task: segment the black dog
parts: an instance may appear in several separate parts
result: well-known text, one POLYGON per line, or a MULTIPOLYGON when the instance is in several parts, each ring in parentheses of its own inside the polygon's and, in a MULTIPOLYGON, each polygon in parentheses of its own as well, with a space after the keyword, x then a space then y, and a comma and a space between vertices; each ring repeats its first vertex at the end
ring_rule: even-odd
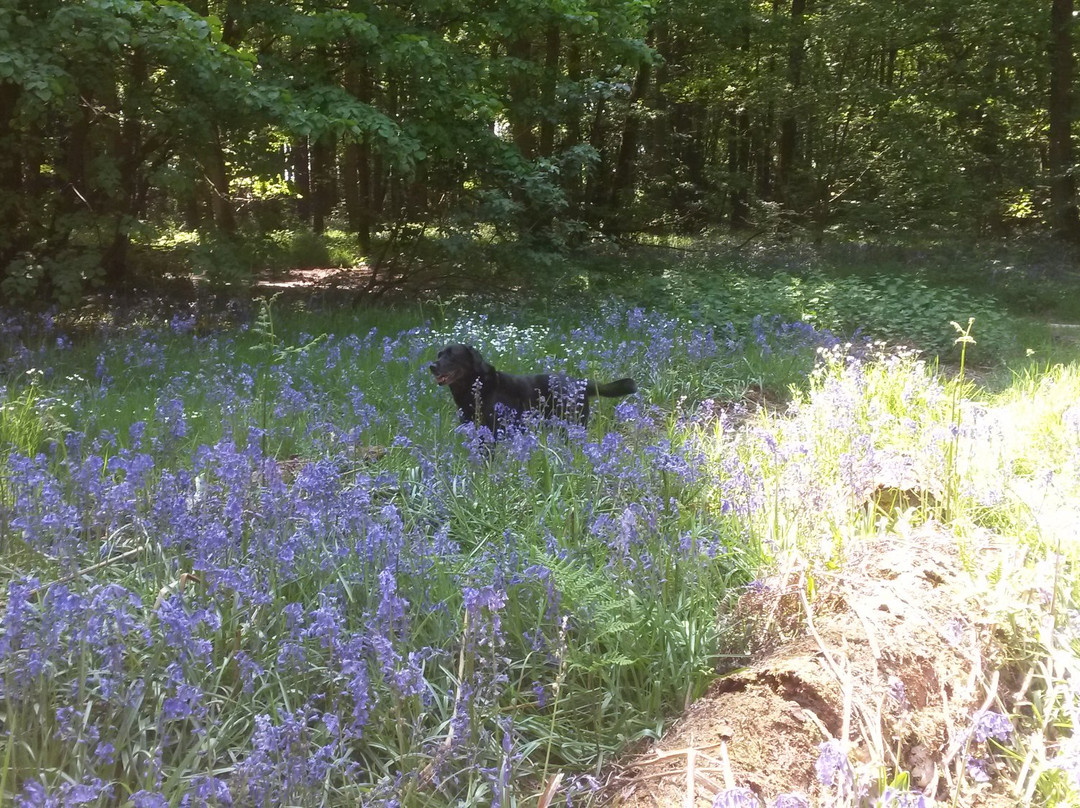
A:
POLYGON ((565 420, 585 425, 588 417, 590 396, 619 397, 637 392, 634 379, 626 378, 600 385, 594 381, 576 379, 558 374, 515 375, 498 371, 473 347, 459 344, 446 347, 439 352, 437 359, 429 368, 438 384, 448 386, 460 411, 461 423, 476 422, 489 428, 493 434, 510 419, 519 419, 526 410, 536 411, 544 417, 556 416, 565 420))

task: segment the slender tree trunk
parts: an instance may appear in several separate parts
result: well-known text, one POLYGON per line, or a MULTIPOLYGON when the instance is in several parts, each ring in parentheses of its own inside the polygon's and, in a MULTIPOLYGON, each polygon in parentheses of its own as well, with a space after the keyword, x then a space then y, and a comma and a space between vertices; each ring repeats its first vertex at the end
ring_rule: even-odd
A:
POLYGON ((642 112, 639 108, 649 90, 652 74, 651 63, 643 62, 639 67, 629 102, 629 109, 624 124, 618 157, 616 162, 613 186, 612 202, 617 209, 628 203, 633 189, 637 153, 639 148, 642 119, 642 112))
POLYGON ((22 90, 18 85, 8 82, 0 82, 0 273, 22 246, 19 242, 18 233, 21 223, 20 201, 22 197, 22 152, 11 122, 22 90))
MULTIPOLYGON (((659 57, 655 66, 648 99, 650 118, 644 149, 649 155, 650 165, 654 167, 652 175, 667 185, 669 198, 680 208, 680 200, 686 196, 679 193, 678 184, 672 180, 678 169, 679 160, 683 156, 675 144, 674 132, 679 131, 679 120, 686 120, 685 113, 689 107, 692 113, 697 111, 697 105, 690 106, 680 99, 673 100, 667 93, 672 64, 680 64, 683 54, 677 50, 676 37, 672 36, 669 20, 661 18, 654 23, 653 48, 659 57)), ((701 173, 695 174, 696 168, 687 167, 691 183, 696 185, 701 173)), ((702 144, 697 140, 695 154, 700 157, 702 144)), ((688 139, 683 143, 689 147, 692 140, 688 139)))
POLYGON ((333 176, 335 169, 335 148, 333 135, 325 134, 315 141, 312 151, 313 208, 312 227, 315 232, 321 234, 325 232, 327 219, 333 207, 333 176))
MULTIPOLYGON (((563 149, 573 148, 581 144, 584 107, 581 96, 581 48, 576 38, 571 38, 567 54, 567 77, 571 87, 571 96, 567 107, 565 140, 562 145, 563 149)), ((582 202, 582 192, 585 169, 576 165, 570 166, 573 170, 564 177, 564 184, 570 204, 575 210, 579 210, 582 202)))
MULTIPOLYGON (((607 152, 605 145, 605 130, 604 123, 606 119, 607 109, 606 100, 602 97, 597 100, 590 128, 589 142, 597 156, 597 161, 592 167, 588 175, 585 195, 588 205, 594 209, 601 204, 605 196, 606 179, 608 175, 607 152)), ((593 210, 594 215, 600 211, 593 210)))
POLYGON ((119 175, 117 187, 109 194, 114 230, 111 244, 107 247, 102 260, 109 288, 122 291, 128 286, 130 279, 128 256, 130 242, 128 221, 136 215, 138 203, 138 191, 144 164, 142 110, 146 86, 149 76, 147 63, 141 50, 135 49, 131 57, 121 108, 123 114, 114 150, 119 175))
POLYGON ((559 116, 556 107, 556 92, 559 75, 560 31, 558 24, 553 22, 547 26, 545 38, 545 65, 541 99, 541 114, 539 148, 540 156, 551 157, 554 152, 556 122, 559 116))
POLYGON ((730 224, 733 229, 744 229, 749 223, 749 188, 751 180, 748 173, 750 148, 749 141, 750 117, 745 107, 731 113, 728 152, 730 215, 730 224))
POLYGON ((198 229, 202 223, 202 209, 200 203, 200 192, 197 184, 184 198, 181 203, 181 209, 185 224, 186 229, 194 231, 198 229))
POLYGON ((758 198, 762 200, 771 200, 773 195, 772 180, 772 163, 773 159, 772 148, 772 137, 774 118, 774 113, 770 103, 763 124, 755 128, 756 133, 754 150, 755 158, 756 192, 758 198))
POLYGON ((357 233, 359 242, 359 230, 362 218, 359 188, 359 156, 360 144, 355 141, 348 141, 343 148, 340 183, 342 191, 342 200, 344 204, 347 226, 350 232, 357 233))
POLYGON ((1053 227, 1060 236, 1073 240, 1080 240, 1080 222, 1078 218, 1075 180, 1072 175, 1074 155, 1071 131, 1073 120, 1072 102, 1074 63, 1071 32, 1074 4, 1073 0, 1052 0, 1050 34, 1050 90, 1048 108, 1049 121, 1048 166, 1050 177, 1050 218, 1053 227))
POLYGON ((792 189, 794 168, 797 157, 799 134, 799 123, 797 113, 802 76, 802 66, 805 55, 805 33, 803 29, 803 18, 807 8, 807 0, 792 0, 790 17, 791 35, 789 44, 787 81, 788 85, 788 104, 780 123, 780 132, 777 150, 777 186, 778 196, 782 203, 790 207, 792 200, 792 189))
MULTIPOLYGON (((225 0, 225 6, 222 18, 222 41, 233 47, 239 45, 246 31, 242 29, 240 23, 244 10, 244 0, 225 0)), ((204 8, 207 3, 203 3, 204 8)))
POLYGON ((67 133, 63 167, 64 172, 63 179, 65 186, 61 204, 64 211, 70 213, 87 207, 96 194, 88 185, 86 170, 92 121, 93 97, 88 93, 80 97, 77 111, 67 133))
POLYGON ((510 82, 510 103, 508 113, 513 141, 526 160, 535 157, 537 152, 537 140, 534 130, 534 121, 530 109, 533 99, 533 81, 526 66, 532 60, 532 41, 525 37, 517 37, 508 44, 508 55, 519 63, 513 67, 510 82))
POLYGON ((212 140, 208 145, 204 167, 210 182, 210 196, 213 221, 216 228, 229 235, 236 234, 236 220, 231 198, 229 176, 219 127, 215 123, 212 133, 212 140))
POLYGON ((311 224, 312 204, 309 138, 301 137, 293 141, 291 152, 294 181, 297 190, 296 213, 302 224, 311 224))
POLYGON ((359 218, 356 228, 358 244, 365 254, 370 254, 372 247, 372 232, 375 221, 375 213, 372 192, 373 188, 372 183, 371 147, 366 137, 363 142, 358 144, 357 155, 357 186, 359 201, 359 218))
MULTIPOLYGON (((359 247, 367 255, 371 250, 372 213, 371 208, 370 148, 369 139, 365 133, 360 141, 349 141, 344 148, 342 171, 343 198, 350 231, 355 233, 359 247)), ((351 60, 346 73, 346 85, 357 99, 370 106, 372 100, 371 71, 368 57, 351 60)))

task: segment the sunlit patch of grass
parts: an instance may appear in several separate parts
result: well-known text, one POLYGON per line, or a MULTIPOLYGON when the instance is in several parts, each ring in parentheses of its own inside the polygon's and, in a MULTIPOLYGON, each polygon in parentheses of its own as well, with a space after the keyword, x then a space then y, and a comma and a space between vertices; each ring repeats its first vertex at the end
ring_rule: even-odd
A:
POLYGON ((971 443, 972 466, 983 481, 983 489, 996 492, 995 502, 982 513, 983 521, 1012 543, 1007 568, 989 579, 988 614, 1005 638, 1008 670, 1018 687, 1007 696, 1017 722, 1025 728, 1010 755, 1010 769, 1020 803, 1067 807, 1080 800, 1080 748, 1074 743, 1080 715, 1080 700, 1074 684, 1080 669, 1080 574, 1080 546, 1076 531, 1080 495, 1080 363, 1074 362, 1027 369, 1017 374, 1012 386, 987 401, 986 440, 971 443))
POLYGON ((32 383, 21 389, 14 389, 10 387, 0 387, 0 447, 8 447, 24 455, 34 455, 50 441, 59 440, 63 431, 62 423, 56 413, 59 402, 46 396, 37 384, 32 383))

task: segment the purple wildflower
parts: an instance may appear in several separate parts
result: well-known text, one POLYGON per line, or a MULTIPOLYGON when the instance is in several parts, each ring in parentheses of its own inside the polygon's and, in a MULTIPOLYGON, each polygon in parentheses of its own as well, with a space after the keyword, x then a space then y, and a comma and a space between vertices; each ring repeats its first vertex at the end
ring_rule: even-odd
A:
POLYGON ((1014 731, 1008 716, 991 710, 978 713, 972 724, 972 735, 976 742, 982 743, 991 738, 1002 743, 1008 741, 1014 731))
POLYGON ((815 768, 819 782, 828 787, 834 787, 843 791, 850 787, 853 783, 853 773, 849 761, 840 741, 833 739, 819 744, 819 756, 815 768))
POLYGON ((909 703, 906 694, 906 688, 903 680, 896 676, 890 676, 888 682, 889 687, 888 692, 890 696, 900 709, 908 709, 909 703))
POLYGON ((168 808, 168 801, 163 794, 155 794, 149 791, 136 791, 132 796, 132 805, 136 808, 168 808))
POLYGON ((746 788, 741 787, 737 787, 719 792, 714 798, 712 804, 712 808, 760 808, 760 801, 753 792, 746 788))
POLYGON ((95 759, 100 763, 106 765, 112 765, 115 761, 116 750, 113 744, 106 742, 99 742, 95 750, 94 755, 95 759))
POLYGON ((169 802, 163 794, 140 790, 132 795, 133 808, 168 808, 169 802))
POLYGON ((873 802, 870 808, 930 808, 934 805, 934 801, 917 792, 902 790, 888 786, 873 802))
POLYGON ((41 782, 35 779, 27 779, 23 784, 23 789, 17 800, 18 808, 60 808, 60 799, 58 795, 49 793, 41 782))
POLYGON ((953 617, 946 621, 943 627, 942 632, 943 636, 948 644, 954 647, 959 646, 963 639, 965 631, 965 626, 963 622, 960 618, 953 617))
POLYGON ((973 782, 982 783, 989 782, 991 776, 989 766, 989 762, 985 759, 968 756, 966 763, 966 771, 969 777, 973 782))
POLYGON ((810 808, 810 804, 807 798, 800 794, 791 793, 778 795, 774 804, 774 808, 810 808))
POLYGON ((180 804, 181 808, 227 808, 233 804, 232 797, 227 784, 224 780, 210 776, 203 775, 195 778, 189 791, 181 800, 180 804))

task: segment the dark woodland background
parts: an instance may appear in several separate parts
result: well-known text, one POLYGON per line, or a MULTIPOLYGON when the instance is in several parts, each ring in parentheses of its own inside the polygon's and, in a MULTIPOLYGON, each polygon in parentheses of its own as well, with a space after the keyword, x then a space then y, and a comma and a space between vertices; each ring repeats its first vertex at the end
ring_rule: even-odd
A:
POLYGON ((1080 238, 1076 201, 1074 138, 1075 35, 1072 0, 682 0, 421 0, 373 3, 362 0, 156 0, 0 0, 0 293, 12 300, 77 299, 91 289, 124 291, 180 276, 234 284, 272 266, 362 266, 385 286, 423 265, 477 267, 508 246, 521 255, 566 253, 599 240, 713 236, 922 242, 944 239, 1080 238))

